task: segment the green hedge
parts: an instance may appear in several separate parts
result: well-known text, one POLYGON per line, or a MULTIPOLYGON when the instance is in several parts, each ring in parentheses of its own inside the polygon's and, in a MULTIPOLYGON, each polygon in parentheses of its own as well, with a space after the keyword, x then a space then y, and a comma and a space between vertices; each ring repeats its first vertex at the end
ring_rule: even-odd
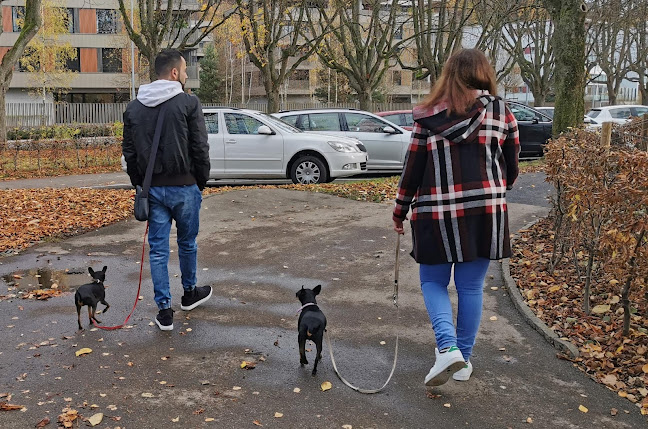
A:
POLYGON ((123 125, 120 121, 112 124, 85 124, 57 125, 37 127, 26 127, 7 129, 7 140, 31 140, 54 139, 67 139, 89 137, 103 137, 108 136, 123 137, 123 125))

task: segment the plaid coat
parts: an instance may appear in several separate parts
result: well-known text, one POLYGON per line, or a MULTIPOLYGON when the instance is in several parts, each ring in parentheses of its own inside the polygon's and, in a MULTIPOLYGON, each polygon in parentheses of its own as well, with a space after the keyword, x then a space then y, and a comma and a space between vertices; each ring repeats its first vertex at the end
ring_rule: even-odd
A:
POLYGON ((481 258, 495 260, 511 256, 506 199, 506 188, 512 186, 518 174, 519 134, 515 118, 503 100, 484 91, 477 91, 477 100, 469 112, 463 115, 447 115, 446 105, 442 103, 428 109, 419 107, 414 110, 415 124, 392 216, 403 221, 412 205, 411 223, 413 238, 413 256, 418 263, 427 264, 465 262, 481 258))

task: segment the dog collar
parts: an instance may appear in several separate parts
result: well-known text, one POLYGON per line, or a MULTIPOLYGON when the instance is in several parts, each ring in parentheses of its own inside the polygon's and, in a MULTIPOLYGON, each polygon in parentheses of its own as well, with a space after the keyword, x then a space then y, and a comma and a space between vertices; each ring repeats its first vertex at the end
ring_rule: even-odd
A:
POLYGON ((315 306, 318 304, 314 303, 306 303, 297 311, 296 315, 299 315, 304 308, 308 306, 315 306))

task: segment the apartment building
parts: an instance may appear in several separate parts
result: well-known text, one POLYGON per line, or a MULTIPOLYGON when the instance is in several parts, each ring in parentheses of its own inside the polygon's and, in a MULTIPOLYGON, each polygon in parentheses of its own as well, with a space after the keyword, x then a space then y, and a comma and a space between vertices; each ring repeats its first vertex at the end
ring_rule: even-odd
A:
MULTIPOLYGON (((68 62, 67 69, 74 72, 69 81, 66 93, 61 94, 55 92, 47 97, 48 101, 65 101, 77 103, 109 103, 129 101, 132 84, 130 42, 124 30, 117 0, 66 0, 68 33, 58 37, 59 43, 68 43, 76 49, 76 58, 68 62)), ((24 1, 9 0, 2 2, 3 14, 2 20, 3 32, 0 36, 0 57, 6 53, 17 39, 20 31, 21 15, 24 11, 24 1)), ((42 97, 35 97, 33 93, 34 82, 32 74, 25 71, 21 64, 17 64, 6 98, 7 102, 17 102, 42 101, 42 97)), ((198 88, 198 59, 200 54, 197 48, 184 53, 188 63, 188 88, 198 88)), ((139 66, 136 54, 135 67, 135 87, 148 82, 148 73, 139 66)))

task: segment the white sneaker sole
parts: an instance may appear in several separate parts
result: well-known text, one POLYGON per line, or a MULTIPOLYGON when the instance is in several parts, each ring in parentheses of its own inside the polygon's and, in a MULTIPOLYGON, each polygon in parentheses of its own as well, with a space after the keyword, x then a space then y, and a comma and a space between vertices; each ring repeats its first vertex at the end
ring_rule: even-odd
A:
POLYGON ((169 331, 173 330, 173 324, 167 326, 163 325, 159 322, 157 318, 155 318, 155 322, 161 331, 169 331))
POLYGON ((193 309, 210 299, 212 295, 213 289, 214 288, 212 288, 209 293, 206 297, 200 300, 189 306, 185 306, 181 305, 180 308, 184 311, 188 311, 193 309))
POLYGON ((438 386, 446 383, 453 374, 458 371, 462 369, 465 365, 465 361, 462 359, 456 361, 452 363, 447 367, 443 370, 435 374, 429 373, 425 378, 425 386, 438 386))

